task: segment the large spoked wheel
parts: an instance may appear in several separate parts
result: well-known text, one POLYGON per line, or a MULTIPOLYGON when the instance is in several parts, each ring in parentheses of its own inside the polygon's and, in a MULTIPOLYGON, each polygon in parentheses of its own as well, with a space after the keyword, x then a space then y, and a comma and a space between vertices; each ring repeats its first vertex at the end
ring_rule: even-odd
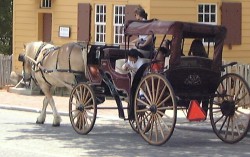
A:
POLYGON ((146 75, 139 84, 135 94, 134 107, 136 125, 140 133, 144 140, 153 145, 161 145, 167 142, 172 135, 176 123, 177 109, 175 95, 173 90, 170 84, 164 76, 156 73, 146 75))
POLYGON ((222 77, 214 97, 210 104, 210 118, 213 129, 216 135, 223 141, 227 143, 234 143, 238 142, 245 137, 248 131, 250 119, 250 90, 248 85, 246 81, 242 77, 237 74, 227 74, 222 77))
POLYGON ((92 89, 88 84, 84 83, 80 83, 74 87, 70 95, 69 106, 69 115, 71 123, 74 129, 78 134, 82 134, 84 135, 89 133, 92 129, 95 123, 97 111, 96 98, 94 93, 92 89))

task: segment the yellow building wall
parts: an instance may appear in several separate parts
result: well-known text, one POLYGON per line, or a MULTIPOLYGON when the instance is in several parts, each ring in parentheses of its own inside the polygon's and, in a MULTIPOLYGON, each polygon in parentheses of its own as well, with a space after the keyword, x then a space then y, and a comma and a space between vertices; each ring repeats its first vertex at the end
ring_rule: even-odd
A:
POLYGON ((136 5, 140 4, 146 11, 148 14, 148 18, 156 18, 162 20, 197 22, 197 7, 199 3, 217 3, 217 20, 219 25, 221 22, 221 16, 220 7, 222 2, 242 2, 242 45, 233 45, 231 50, 228 46, 224 46, 224 52, 223 56, 225 60, 234 60, 244 63, 250 63, 250 21, 250 0, 104 0, 52 0, 52 8, 48 9, 40 9, 40 0, 15 0, 13 4, 14 13, 13 11, 13 71, 21 72, 22 68, 22 64, 17 61, 18 56, 23 50, 23 44, 28 42, 41 40, 41 30, 39 30, 41 23, 39 16, 43 13, 52 13, 52 29, 51 40, 56 45, 61 45, 68 42, 72 42, 77 40, 77 23, 78 3, 90 3, 92 8, 91 13, 91 42, 94 42, 95 28, 94 22, 95 4, 106 4, 107 9, 106 18, 106 44, 113 44, 113 5, 136 5), (71 34, 70 38, 62 38, 58 36, 59 26, 69 26, 71 29, 71 34))

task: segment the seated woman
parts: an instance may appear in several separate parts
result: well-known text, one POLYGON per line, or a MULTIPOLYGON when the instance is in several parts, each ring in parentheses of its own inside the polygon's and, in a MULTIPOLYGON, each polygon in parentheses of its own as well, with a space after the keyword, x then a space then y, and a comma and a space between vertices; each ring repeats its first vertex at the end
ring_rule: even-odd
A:
MULTIPOLYGON (((139 52, 142 53, 143 57, 144 58, 148 58, 152 57, 149 55, 152 53, 150 53, 154 48, 154 40, 152 35, 138 35, 140 36, 136 39, 131 42, 135 43, 135 45, 139 52)), ((144 21, 147 20, 147 14, 144 9, 140 6, 137 8, 136 7, 135 13, 134 11, 136 19, 140 21, 144 21)))
POLYGON ((206 57, 207 59, 208 55, 209 54, 207 54, 204 46, 201 40, 199 39, 194 39, 192 42, 191 47, 190 45, 190 49, 188 55, 191 56, 195 56, 206 57))

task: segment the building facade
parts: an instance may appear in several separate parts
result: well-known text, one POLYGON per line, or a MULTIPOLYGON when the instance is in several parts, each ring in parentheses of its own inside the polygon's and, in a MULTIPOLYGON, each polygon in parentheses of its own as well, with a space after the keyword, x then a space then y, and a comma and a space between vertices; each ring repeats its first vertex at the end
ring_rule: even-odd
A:
POLYGON ((56 45, 61 45, 65 43, 78 41, 83 42, 87 41, 93 43, 119 44, 123 42, 123 35, 122 28, 125 21, 130 19, 134 19, 134 9, 140 4, 148 14, 148 19, 155 18, 160 20, 181 21, 196 22, 220 25, 225 25, 228 29, 228 33, 224 48, 223 59, 230 61, 237 61, 241 63, 250 63, 250 1, 248 0, 14 0, 13 5, 13 71, 20 73, 22 68, 21 63, 17 61, 18 56, 23 50, 23 44, 33 41, 40 41, 51 42, 56 45))

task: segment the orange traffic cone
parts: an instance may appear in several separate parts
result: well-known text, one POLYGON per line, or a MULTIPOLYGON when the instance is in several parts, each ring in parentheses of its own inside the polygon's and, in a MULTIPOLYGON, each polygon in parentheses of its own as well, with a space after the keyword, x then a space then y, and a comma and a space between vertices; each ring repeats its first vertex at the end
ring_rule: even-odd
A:
POLYGON ((191 121, 198 121, 205 120, 206 116, 205 112, 204 111, 200 106, 199 102, 196 100, 191 100, 189 106, 187 115, 187 119, 191 121))

